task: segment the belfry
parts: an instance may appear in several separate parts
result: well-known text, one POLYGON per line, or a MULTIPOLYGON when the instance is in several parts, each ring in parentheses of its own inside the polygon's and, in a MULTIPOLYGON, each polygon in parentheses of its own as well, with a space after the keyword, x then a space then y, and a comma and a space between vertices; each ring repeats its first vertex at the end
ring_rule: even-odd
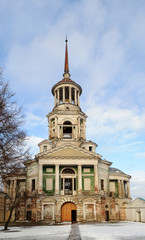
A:
POLYGON ((18 204, 15 213, 15 219, 20 220, 55 222, 61 222, 65 221, 72 222, 87 222, 92 221, 97 222, 113 220, 126 220, 124 204, 130 202, 130 187, 129 185, 131 176, 124 173, 120 169, 110 167, 112 163, 102 158, 100 154, 96 153, 97 144, 90 140, 86 140, 86 123, 87 115, 80 109, 80 100, 82 89, 80 85, 71 79, 69 68, 67 39, 66 38, 65 53, 65 58, 63 79, 56 83, 52 88, 52 94, 54 98, 54 109, 47 115, 49 126, 49 137, 38 144, 40 149, 33 160, 25 162, 25 167, 19 176, 8 176, 5 185, 5 192, 11 191, 12 193, 16 190, 15 186, 19 183, 25 190, 27 196, 24 201, 18 204))

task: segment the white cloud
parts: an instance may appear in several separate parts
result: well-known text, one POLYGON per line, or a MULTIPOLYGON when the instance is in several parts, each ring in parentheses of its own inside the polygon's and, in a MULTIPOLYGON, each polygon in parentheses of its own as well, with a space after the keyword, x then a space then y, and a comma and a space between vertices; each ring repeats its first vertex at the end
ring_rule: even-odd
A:
POLYGON ((145 158, 145 152, 137 152, 136 155, 137 157, 141 158, 145 158))
POLYGON ((36 136, 29 136, 31 137, 27 137, 26 141, 26 145, 29 149, 30 147, 30 152, 33 158, 39 151, 39 149, 38 145, 41 141, 45 140, 41 138, 36 136))
POLYGON ((94 132, 94 131, 101 136, 104 137, 104 134, 115 134, 117 137, 119 132, 120 133, 120 137, 122 137, 126 138, 127 133, 133 133, 134 135, 138 135, 141 130, 142 132, 145 128, 144 121, 145 123, 145 113, 139 114, 137 111, 133 110, 116 108, 112 108, 107 105, 108 106, 97 106, 91 106, 91 102, 88 109, 87 107, 87 115, 89 116, 87 124, 88 133, 90 136, 95 133, 94 132))
POLYGON ((144 198, 145 200, 145 190, 144 192, 145 184, 145 171, 141 171, 141 170, 139 171, 134 171, 131 173, 132 177, 131 182, 131 196, 133 199, 139 197, 144 198))
POLYGON ((37 126, 42 126, 40 125, 44 126, 47 126, 47 118, 45 117, 41 117, 32 113, 33 112, 27 112, 26 115, 26 124, 25 124, 28 130, 29 129, 30 129, 37 126))

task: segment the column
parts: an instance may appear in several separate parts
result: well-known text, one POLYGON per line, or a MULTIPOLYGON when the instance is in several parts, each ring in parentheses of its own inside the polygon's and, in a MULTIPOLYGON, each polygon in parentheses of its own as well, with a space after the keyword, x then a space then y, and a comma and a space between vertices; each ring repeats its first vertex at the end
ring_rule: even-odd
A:
POLYGON ((119 179, 118 182, 118 197, 121 197, 121 185, 120 187, 121 184, 119 179))
POLYGON ((56 90, 55 92, 55 107, 56 105, 56 90))
POLYGON ((76 133, 75 135, 77 140, 78 136, 78 125, 76 125, 75 127, 76 133))
POLYGON ((55 165, 55 193, 56 195, 59 194, 59 165, 55 165))
POLYGON ((78 118, 78 138, 80 138, 80 118, 78 118))
POLYGON ((58 88, 57 90, 58 102, 59 105, 60 103, 60 92, 58 88))
POLYGON ((122 196, 123 198, 124 196, 124 181, 122 179, 121 184, 122 196))
POLYGON ((75 88, 75 102, 74 102, 76 106, 77 104, 77 90, 75 88))
POLYGON ((78 165, 78 194, 82 194, 82 166, 80 165, 78 165))
POLYGON ((11 178, 10 185, 10 195, 12 198, 13 194, 13 180, 11 178))
POLYGON ((58 131, 57 127, 58 119, 59 118, 55 117, 55 137, 58 137, 58 131))
POLYGON ((65 103, 65 87, 63 87, 63 103, 65 103))
POLYGON ((44 204, 42 203, 41 216, 41 220, 44 220, 44 204))
POLYGON ((95 193, 98 193, 98 165, 96 165, 98 164, 94 165, 94 181, 95 193))
POLYGON ((69 87, 69 103, 71 103, 71 98, 72 100, 71 95, 71 87, 69 87))
POLYGON ((80 106, 80 102, 79 95, 79 90, 78 92, 78 106, 80 106))
POLYGON ((43 177, 43 165, 41 164, 39 164, 38 175, 39 173, 39 179, 38 192, 39 194, 43 194, 42 193, 43 184, 42 186, 43 177))
POLYGON ((13 197, 17 196, 15 195, 19 193, 18 192, 22 191, 20 188, 20 184, 18 190, 17 188, 17 180, 15 178, 13 188, 13 197))
POLYGON ((130 198, 130 184, 128 180, 127 183, 127 197, 130 198))
POLYGON ((86 120, 84 120, 83 123, 83 138, 86 139, 86 120))
POLYGON ((7 193, 7 184, 8 183, 4 182, 4 193, 7 193))

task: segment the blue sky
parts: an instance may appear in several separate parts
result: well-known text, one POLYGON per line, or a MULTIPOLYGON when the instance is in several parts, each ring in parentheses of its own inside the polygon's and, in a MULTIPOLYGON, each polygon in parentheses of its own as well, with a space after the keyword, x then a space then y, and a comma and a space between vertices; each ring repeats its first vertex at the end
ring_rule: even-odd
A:
POLYGON ((113 163, 112 167, 116 167, 129 174, 132 175, 131 188, 132 197, 145 197, 143 189, 145 186, 145 66, 145 0, 139 0, 70 0, 0 0, 0 65, 4 71, 4 79, 8 81, 12 90, 16 93, 15 97, 18 105, 23 107, 26 117, 25 127, 30 139, 28 144, 31 148, 34 155, 38 152, 37 143, 43 139, 48 137, 48 132, 46 114, 51 111, 54 105, 54 101, 51 91, 52 86, 62 78, 64 66, 65 37, 67 33, 68 38, 69 64, 72 81, 73 80, 82 86, 83 92, 81 98, 81 108, 88 115, 87 124, 87 139, 95 141, 98 145, 97 152, 105 158, 113 163))

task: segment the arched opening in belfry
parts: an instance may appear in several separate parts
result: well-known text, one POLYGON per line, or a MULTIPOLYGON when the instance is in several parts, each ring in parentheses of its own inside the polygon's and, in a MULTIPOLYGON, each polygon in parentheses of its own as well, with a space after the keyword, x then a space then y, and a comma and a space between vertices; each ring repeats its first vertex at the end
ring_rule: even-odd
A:
POLYGON ((75 92, 74 88, 71 88, 71 103, 74 103, 75 99, 75 92))
POLYGON ((62 87, 60 88, 59 89, 59 103, 63 103, 63 91, 62 87))
POLYGON ((72 137, 72 123, 69 121, 65 121, 63 124, 63 138, 67 139, 71 139, 72 137))
POLYGON ((65 102, 69 103, 69 87, 65 87, 65 102))

